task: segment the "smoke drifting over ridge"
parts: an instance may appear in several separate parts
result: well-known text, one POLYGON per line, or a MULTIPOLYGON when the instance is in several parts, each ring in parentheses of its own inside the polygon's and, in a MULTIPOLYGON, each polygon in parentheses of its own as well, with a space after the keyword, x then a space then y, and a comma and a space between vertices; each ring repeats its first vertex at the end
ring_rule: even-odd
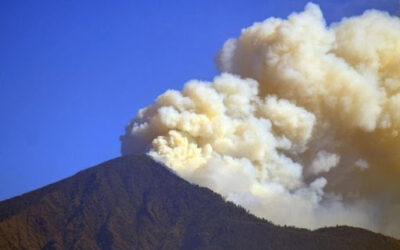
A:
POLYGON ((159 96, 155 104, 141 110, 126 128, 126 134, 121 137, 121 154, 147 152, 154 158, 163 162, 183 178, 211 189, 256 215, 276 223, 311 228, 341 224, 361 227, 400 237, 400 19, 378 11, 370 10, 359 16, 346 19, 330 26, 326 25, 319 7, 308 3, 304 12, 291 14, 287 20, 271 18, 243 30, 240 38, 228 40, 216 58, 218 68, 222 73, 211 82, 189 81, 181 91, 170 90, 159 96))

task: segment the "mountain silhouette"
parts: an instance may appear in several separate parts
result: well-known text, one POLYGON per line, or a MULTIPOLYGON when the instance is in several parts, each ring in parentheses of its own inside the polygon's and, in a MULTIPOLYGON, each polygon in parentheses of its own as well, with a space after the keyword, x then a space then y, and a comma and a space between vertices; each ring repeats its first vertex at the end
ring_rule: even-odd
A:
POLYGON ((321 229, 314 231, 289 227, 281 227, 251 215, 244 209, 224 200, 221 196, 208 189, 191 184, 177 176, 168 169, 145 155, 131 155, 114 159, 99 165, 80 172, 73 176, 42 188, 14 198, 0 202, 0 249, 319 249, 364 249, 400 249, 400 241, 362 229, 343 226, 321 229))

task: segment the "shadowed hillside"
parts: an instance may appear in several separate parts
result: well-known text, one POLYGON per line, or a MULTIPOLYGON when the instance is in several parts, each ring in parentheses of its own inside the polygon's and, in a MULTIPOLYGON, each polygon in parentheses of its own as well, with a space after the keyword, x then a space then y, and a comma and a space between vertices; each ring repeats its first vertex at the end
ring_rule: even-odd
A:
POLYGON ((400 241, 361 229, 346 227, 326 228, 312 232, 307 230, 276 226, 264 220, 259 219, 249 214, 243 209, 225 201, 218 195, 207 189, 192 185, 173 174, 161 165, 144 155, 133 155, 115 159, 86 170, 64 180, 15 198, 0 202, 0 249, 353 249, 400 249, 400 241))

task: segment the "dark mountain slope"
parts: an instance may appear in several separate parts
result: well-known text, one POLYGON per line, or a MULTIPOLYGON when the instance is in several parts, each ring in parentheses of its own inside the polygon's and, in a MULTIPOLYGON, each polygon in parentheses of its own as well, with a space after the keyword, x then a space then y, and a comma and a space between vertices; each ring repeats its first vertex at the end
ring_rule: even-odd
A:
POLYGON ((323 229, 313 232, 307 230, 275 226, 266 221, 258 219, 231 203, 227 203, 218 195, 207 189, 192 185, 176 176, 162 166, 146 156, 137 156, 133 155, 112 160, 81 172, 67 179, 15 198, 0 202, 0 249, 184 249, 358 249, 400 249, 400 243, 394 239, 360 229, 342 227, 323 229))

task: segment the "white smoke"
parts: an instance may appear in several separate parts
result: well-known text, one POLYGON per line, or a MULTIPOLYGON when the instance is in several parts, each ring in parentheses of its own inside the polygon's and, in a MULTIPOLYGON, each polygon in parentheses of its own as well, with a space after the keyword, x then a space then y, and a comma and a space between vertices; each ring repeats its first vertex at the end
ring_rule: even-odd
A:
POLYGON ((217 57, 217 65, 222 73, 211 82, 191 81, 180 91, 170 90, 159 96, 155 104, 139 111, 138 115, 127 126, 125 135, 121 137, 123 154, 147 152, 154 158, 164 163, 182 177, 192 182, 209 188, 247 209, 252 213, 275 223, 311 228, 341 224, 361 227, 400 237, 400 140, 398 134, 400 127, 400 19, 378 11, 368 11, 361 16, 349 18, 327 27, 319 7, 308 3, 304 12, 292 14, 287 20, 271 18, 243 30, 240 38, 228 40, 217 57))

